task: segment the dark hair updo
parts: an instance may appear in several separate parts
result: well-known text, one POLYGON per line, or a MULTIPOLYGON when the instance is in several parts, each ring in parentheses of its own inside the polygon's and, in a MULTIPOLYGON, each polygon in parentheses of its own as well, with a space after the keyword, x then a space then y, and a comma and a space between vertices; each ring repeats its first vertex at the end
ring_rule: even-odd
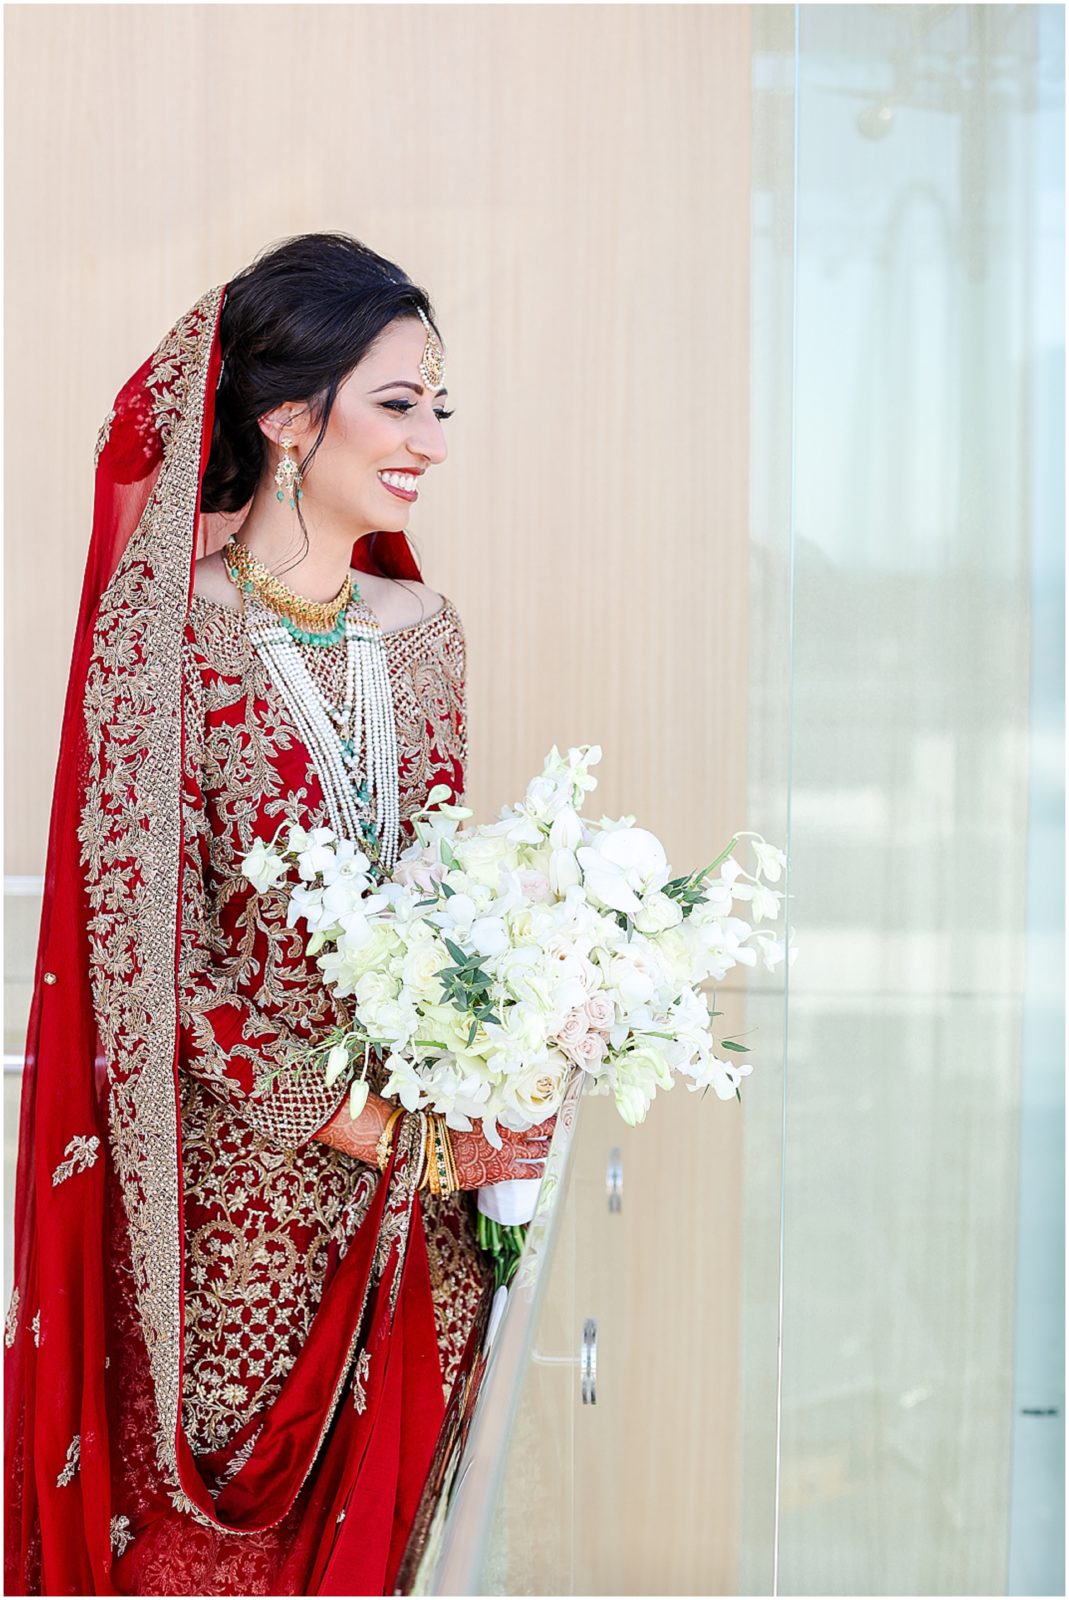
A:
MULTIPOLYGON (((397 266, 350 235, 338 231, 296 235, 263 250, 228 282, 219 326, 223 368, 218 387, 211 450, 201 484, 201 512, 237 512, 251 499, 268 466, 268 445, 257 419, 277 406, 291 400, 306 403, 319 434, 299 466, 303 474, 324 436, 339 386, 393 320, 423 312, 438 333, 428 295, 397 266)), ((297 513, 307 543, 308 536, 298 500, 297 513)))

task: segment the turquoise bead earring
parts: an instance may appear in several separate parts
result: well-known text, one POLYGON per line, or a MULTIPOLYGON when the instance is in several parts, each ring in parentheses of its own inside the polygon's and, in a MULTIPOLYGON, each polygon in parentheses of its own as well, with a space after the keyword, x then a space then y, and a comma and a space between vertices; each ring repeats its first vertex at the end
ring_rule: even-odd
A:
POLYGON ((296 500, 303 498, 302 482, 303 478, 296 461, 287 454, 294 447, 293 440, 280 440, 281 448, 287 453, 278 463, 274 477, 277 487, 276 497, 281 503, 289 494, 289 502, 291 509, 296 509, 296 500))

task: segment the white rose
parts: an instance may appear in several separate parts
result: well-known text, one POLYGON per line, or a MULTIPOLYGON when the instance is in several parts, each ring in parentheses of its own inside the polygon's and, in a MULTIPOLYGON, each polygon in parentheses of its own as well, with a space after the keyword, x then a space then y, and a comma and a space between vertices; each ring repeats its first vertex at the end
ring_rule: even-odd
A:
POLYGON ((658 890, 651 890, 644 897, 641 909, 635 915, 634 922, 636 928, 645 934, 653 935, 676 926, 683 920, 682 908, 678 901, 658 890))
POLYGON ((461 870, 476 882, 496 891, 498 883, 500 864, 512 862, 514 854, 513 847, 508 840, 499 836, 488 837, 476 834, 467 839, 457 842, 454 849, 461 870))
POLYGON ((487 1067, 495 1071, 508 1071, 519 1061, 543 1053, 546 1043, 546 1029, 545 1012, 539 1006, 521 1002, 503 1008, 501 1012, 501 1025, 495 1032, 492 1052, 487 1057, 487 1067))
POLYGON ((429 893, 444 879, 448 870, 445 863, 429 861, 419 858, 399 862, 395 865, 392 874, 393 881, 403 886, 429 893))
POLYGON ((607 1052, 607 1044, 603 1035, 597 1032, 587 1031, 573 1043, 562 1041, 561 1048, 584 1071, 595 1074, 602 1068, 607 1052))
POLYGON ((504 1126, 528 1127, 543 1122, 559 1109, 570 1069, 569 1063, 560 1057, 536 1063, 521 1073, 507 1077, 500 1091, 502 1106, 499 1116, 504 1126))
POLYGON ((588 1031, 590 1024, 584 1008, 574 1010, 569 1013, 561 1027, 557 1031, 557 1039, 562 1047, 572 1046, 580 1040, 588 1031))
POLYGON ((615 1018, 615 1006, 611 998, 602 991, 597 991, 589 996, 585 1004, 585 1011, 589 1026, 597 1030, 606 1030, 613 1025, 615 1018))
POLYGON ((397 985, 387 973, 379 971, 365 971, 356 982, 354 993, 358 1008, 372 1005, 382 1000, 395 998, 397 991, 397 985))
POLYGON ((409 947, 401 963, 401 978, 405 986, 420 997, 427 997, 435 1004, 443 997, 441 981, 437 976, 443 967, 452 966, 452 961, 447 952, 435 942, 420 942, 409 947))
POLYGON ((404 1048, 417 1031, 420 1019, 415 1007, 406 999, 384 997, 359 1006, 359 1020, 373 1037, 380 1041, 388 1041, 394 1049, 404 1048))
POLYGON ((340 940, 336 950, 323 953, 317 957, 317 963, 327 983, 341 996, 353 993, 356 984, 365 974, 380 970, 389 964, 389 960, 400 942, 393 930, 382 924, 372 924, 366 938, 360 943, 350 942, 347 936, 340 940))
POLYGON ((562 784, 555 776, 550 775, 548 770, 529 782, 521 808, 530 821, 547 828, 551 825, 557 812, 566 799, 562 784))

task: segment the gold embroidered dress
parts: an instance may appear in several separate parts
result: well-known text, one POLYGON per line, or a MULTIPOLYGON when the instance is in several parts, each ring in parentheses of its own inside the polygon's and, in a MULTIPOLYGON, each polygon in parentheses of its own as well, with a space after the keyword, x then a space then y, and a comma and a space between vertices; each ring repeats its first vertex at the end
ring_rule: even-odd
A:
MULTIPOLYGON (((288 818, 311 828, 327 822, 319 772, 249 638, 240 612, 194 594, 196 558, 221 547, 229 531, 203 504, 222 366, 223 283, 209 289, 175 321, 118 391, 96 439, 93 513, 60 737, 23 1072, 14 1222, 14 1287, 5 1325, 5 1592, 29 1594, 391 1593, 442 1429, 451 1372, 458 1392, 475 1361, 490 1282, 473 1239, 474 1195, 424 1196, 418 1191, 420 1119, 399 1117, 384 1173, 313 1139, 340 1099, 309 1076, 266 1086, 265 1071, 346 1013, 324 988, 278 893, 256 894, 237 868, 244 852, 288 818)), ((459 796, 464 776, 463 630, 451 603, 384 640, 399 755, 401 844, 411 841, 410 817, 438 781, 459 796)), ((349 562, 357 572, 418 581, 422 577, 404 533, 381 529, 356 540, 349 562)))
MULTIPOLYGON (((266 1067, 286 1062, 288 1053, 351 1015, 325 985, 300 928, 287 928, 285 887, 258 894, 239 869, 255 837, 271 837, 282 819, 310 828, 329 825, 317 771, 246 632, 241 611, 194 593, 183 642, 183 692, 187 700, 182 800, 192 824, 187 829, 181 917, 179 1064, 185 1253, 183 1279, 185 1347, 181 1419, 195 1455, 216 1451, 275 1398, 303 1343, 329 1269, 344 1253, 375 1192, 378 1169, 313 1138, 348 1092, 325 1088, 317 1068, 278 1078, 266 1093, 259 1086, 266 1067)), ((450 600, 419 623, 384 634, 397 734, 402 849, 415 837, 407 819, 436 783, 448 783, 459 801, 466 758, 465 647, 460 618, 450 600)), ((125 1450, 114 1502, 133 1523, 156 1495, 152 1451, 153 1400, 138 1338, 122 1204, 115 1195, 111 1286, 115 1310, 109 1376, 125 1450)), ((421 1196, 444 1398, 448 1396, 488 1276, 474 1234, 474 1195, 421 1196)), ((261 1566, 268 1577, 272 1550, 285 1538, 290 1518, 275 1530, 238 1540, 248 1593, 261 1566)), ((328 673, 344 673, 345 642, 321 652, 328 673)), ((379 1089, 386 1073, 374 1056, 368 1078, 379 1089)), ((173 1582, 173 1553, 164 1567, 173 1582)))

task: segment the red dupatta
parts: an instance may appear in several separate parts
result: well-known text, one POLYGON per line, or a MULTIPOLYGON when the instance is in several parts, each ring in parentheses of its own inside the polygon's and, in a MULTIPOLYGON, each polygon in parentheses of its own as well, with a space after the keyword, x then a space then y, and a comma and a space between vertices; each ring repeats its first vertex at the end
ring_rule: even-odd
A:
MULTIPOLYGON (((50 823, 39 940, 24 1066, 14 1218, 14 1289, 5 1326, 5 1586, 7 1593, 114 1594, 109 1423, 105 1399, 105 1195, 110 1163, 119 1178, 156 1408, 155 1450, 159 1472, 176 1510, 239 1536, 277 1525, 313 1472, 311 1593, 389 1593, 442 1421, 443 1405, 425 1242, 415 1181, 419 1157, 416 1119, 398 1118, 393 1153, 368 1215, 328 1284, 302 1350, 275 1401, 236 1437, 243 1457, 218 1495, 210 1494, 181 1425, 184 1254, 179 1102, 177 985, 183 827, 180 778, 184 739, 180 661, 196 557, 224 542, 226 530, 199 510, 201 480, 210 452, 220 363, 219 324, 226 285, 202 295, 121 389, 98 434, 93 525, 75 634, 50 823), (91 992, 90 945, 107 951, 115 980, 105 996, 91 992), (338 1403, 358 1365, 361 1405, 338 1403), (120 1015, 125 1048, 110 1048, 120 1015)), ((356 542, 351 563, 359 570, 417 580, 421 574, 404 534, 384 531, 356 542)))

